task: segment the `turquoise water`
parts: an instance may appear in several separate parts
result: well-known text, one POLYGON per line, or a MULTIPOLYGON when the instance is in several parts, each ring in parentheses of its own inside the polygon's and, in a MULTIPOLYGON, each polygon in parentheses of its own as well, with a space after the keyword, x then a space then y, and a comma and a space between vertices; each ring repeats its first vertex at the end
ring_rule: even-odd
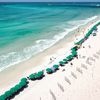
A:
POLYGON ((98 16, 99 18, 100 14, 100 6, 99 8, 100 3, 0 3, 0 70, 2 70, 7 67, 15 64, 28 59, 34 55, 42 51, 51 46, 57 42, 65 36, 71 31, 75 29, 79 26, 83 24, 85 24, 98 16))

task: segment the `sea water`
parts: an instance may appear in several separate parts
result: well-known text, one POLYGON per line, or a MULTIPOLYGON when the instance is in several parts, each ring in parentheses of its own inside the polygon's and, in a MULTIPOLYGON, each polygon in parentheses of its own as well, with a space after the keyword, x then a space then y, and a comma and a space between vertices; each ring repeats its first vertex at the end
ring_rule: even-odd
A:
POLYGON ((46 2, 48 3, 0 3, 0 71, 10 66, 26 60, 30 58, 36 54, 41 52, 50 47, 60 40, 64 38, 70 32, 77 28, 81 25, 83 25, 96 18, 100 16, 100 7, 98 6, 100 3, 56 3, 52 3, 46 2))

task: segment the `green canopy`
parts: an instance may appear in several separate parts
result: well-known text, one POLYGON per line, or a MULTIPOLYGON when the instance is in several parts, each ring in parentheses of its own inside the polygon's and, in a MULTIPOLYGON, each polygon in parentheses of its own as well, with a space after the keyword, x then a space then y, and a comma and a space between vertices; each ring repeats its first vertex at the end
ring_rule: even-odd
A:
POLYGON ((47 73, 52 73, 53 72, 51 68, 48 68, 46 69, 47 73))
POLYGON ((54 68, 57 69, 59 68, 59 65, 53 65, 54 68))
POLYGON ((75 47, 71 48, 72 51, 75 51, 79 48, 77 46, 73 46, 75 47))
POLYGON ((14 87, 10 89, 10 90, 12 94, 13 95, 16 91, 14 87))
POLYGON ((82 39, 76 43, 74 44, 80 45, 84 42, 84 38, 82 39))
POLYGON ((69 61, 72 60, 73 56, 71 55, 70 55, 65 58, 69 61))
POLYGON ((73 51, 72 54, 73 57, 77 56, 77 52, 75 51, 73 51))
POLYGON ((28 84, 27 78, 22 78, 19 84, 21 88, 22 88, 28 84))
POLYGON ((22 77, 21 82, 28 82, 27 79, 28 78, 23 78, 22 77))
POLYGON ((35 77, 37 79, 41 77, 40 74, 36 74, 35 77))
POLYGON ((71 52, 78 52, 74 49, 72 49, 71 52))
POLYGON ((96 26, 95 26, 90 29, 92 30, 89 30, 87 34, 86 33, 85 38, 88 38, 96 28, 96 26))
POLYGON ((10 91, 6 91, 5 94, 6 98, 10 97, 12 95, 10 91))
POLYGON ((69 61, 65 58, 64 60, 63 58, 63 62, 66 63, 69 61))
POLYGON ((91 30, 89 30, 87 34, 90 35, 92 34, 93 30, 92 28, 91 30))
POLYGON ((96 26, 100 25, 100 23, 99 21, 96 25, 96 26))
POLYGON ((66 62, 60 61, 59 64, 63 66, 65 63, 66 62))
POLYGON ((15 87, 16 92, 21 88, 20 83, 16 85, 15 85, 14 89, 15 87))
POLYGON ((62 60, 65 62, 69 61, 65 58, 65 59, 62 60))
POLYGON ((35 80, 35 74, 31 74, 30 76, 29 74, 29 79, 33 80, 34 78, 35 80))
POLYGON ((27 84, 28 82, 26 78, 22 78, 19 83, 9 90, 4 93, 4 94, 0 96, 0 100, 6 100, 10 98, 10 97, 14 95, 18 92, 20 92, 22 88, 24 88, 27 84))
POLYGON ((42 78, 44 74, 44 72, 43 71, 39 71, 35 76, 35 77, 40 78, 42 78))
POLYGON ((43 75, 45 73, 43 71, 39 71, 38 73, 39 75, 43 75))
POLYGON ((87 34, 86 33, 85 38, 87 38, 91 35, 87 34))
POLYGON ((97 26, 95 26, 91 29, 96 30, 97 30, 97 26))

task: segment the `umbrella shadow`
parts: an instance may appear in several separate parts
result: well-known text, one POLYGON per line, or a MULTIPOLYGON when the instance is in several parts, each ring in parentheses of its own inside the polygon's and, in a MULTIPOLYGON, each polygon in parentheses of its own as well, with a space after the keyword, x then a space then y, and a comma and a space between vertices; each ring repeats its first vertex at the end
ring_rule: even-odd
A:
POLYGON ((95 54, 92 55, 97 59, 99 59, 99 56, 95 54))
POLYGON ((92 57, 88 57, 86 61, 86 62, 88 65, 92 65, 93 60, 95 63, 95 59, 92 57))
POLYGON ((73 72, 71 72, 71 74, 76 80, 77 78, 77 77, 75 73, 73 72))
POLYGON ((71 82, 65 75, 64 79, 70 86, 71 84, 71 82))
POLYGON ((88 69, 86 65, 85 64, 81 64, 81 67, 87 70, 88 69))
POLYGON ((43 100, 41 98, 40 96, 40 100, 43 100))
POLYGON ((100 50, 95 53, 99 55, 100 55, 100 50))
POLYGON ((82 74, 83 74, 82 68, 81 70, 78 66, 76 69, 76 71, 77 71, 82 74))

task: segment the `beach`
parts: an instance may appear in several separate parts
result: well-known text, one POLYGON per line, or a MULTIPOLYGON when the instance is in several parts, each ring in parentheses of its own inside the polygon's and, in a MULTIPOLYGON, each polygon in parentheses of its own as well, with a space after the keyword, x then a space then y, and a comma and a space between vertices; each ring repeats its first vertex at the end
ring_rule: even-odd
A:
POLYGON ((100 40, 100 10, 96 3, 56 3, 50 3, 0 3, 0 100, 7 100, 11 99, 14 100, 72 100, 99 100, 100 96, 100 67, 99 69, 100 61, 100 44, 99 46, 100 40))
POLYGON ((84 43, 83 44, 80 50, 78 51, 79 55, 81 55, 79 59, 75 59, 72 61, 73 65, 72 66, 69 64, 63 67, 61 67, 59 71, 51 75, 47 75, 43 80, 35 82, 31 82, 31 85, 30 85, 28 90, 26 90, 21 94, 17 97, 16 96, 15 100, 25 100, 33 98, 36 100, 56 100, 76 100, 81 100, 79 99, 85 100, 91 99, 89 100, 99 100, 100 96, 100 81, 99 83, 100 77, 99 78, 100 69, 99 67, 100 63, 99 59, 100 55, 100 48, 99 44, 96 48, 96 45, 94 49, 94 45, 98 43, 99 43, 100 33, 99 35, 100 30, 100 26, 99 25, 97 35, 96 37, 90 36, 90 38, 84 43), (95 61, 91 60, 90 59, 90 63, 87 62, 87 59, 92 57, 94 60, 95 61), (65 71, 62 70, 65 69, 65 71), (85 48, 82 47, 84 46, 85 48), (90 49, 89 47, 90 45, 90 49), (86 57, 83 57, 84 56, 86 57))
MULTIPOLYGON (((100 64, 99 59, 100 55, 96 52, 100 52, 99 40, 100 36, 99 31, 100 33, 100 25, 98 28, 97 36, 93 37, 94 36, 90 36, 89 39, 84 42, 82 46, 78 51, 79 59, 75 59, 71 61, 74 64, 72 65, 69 63, 63 67, 59 67, 61 68, 56 72, 51 75, 46 74, 44 78, 40 80, 33 81, 29 81, 29 85, 28 88, 27 88, 14 98, 14 100, 27 100, 33 98, 36 100, 62 100, 60 99, 64 100, 68 99, 69 100, 74 100, 72 99, 78 100, 82 99, 82 100, 86 99, 86 100, 90 99, 91 100, 99 100, 100 94, 100 87, 99 82, 100 78, 99 76, 100 70, 99 66, 100 64), (87 62, 87 59, 90 57, 94 58, 93 59, 93 60, 89 62, 91 63, 87 62), (84 49, 83 47, 84 45, 84 49), (95 45, 95 49, 94 47, 95 45)), ((27 61, 21 63, 4 70, 0 74, 0 93, 2 93, 7 90, 8 90, 17 83, 19 82, 19 81, 22 77, 26 77, 30 74, 54 65, 55 64, 59 61, 66 56, 67 52, 68 54, 70 53, 70 49, 74 44, 74 43, 79 36, 83 37, 84 35, 81 31, 80 34, 76 34, 70 38, 65 38, 50 48, 42 52, 31 59, 27 61), (50 62, 50 58, 52 58, 52 62, 50 62)), ((91 22, 84 26, 85 31, 83 32, 85 33, 97 22, 95 21, 94 20, 95 23, 91 22)))

